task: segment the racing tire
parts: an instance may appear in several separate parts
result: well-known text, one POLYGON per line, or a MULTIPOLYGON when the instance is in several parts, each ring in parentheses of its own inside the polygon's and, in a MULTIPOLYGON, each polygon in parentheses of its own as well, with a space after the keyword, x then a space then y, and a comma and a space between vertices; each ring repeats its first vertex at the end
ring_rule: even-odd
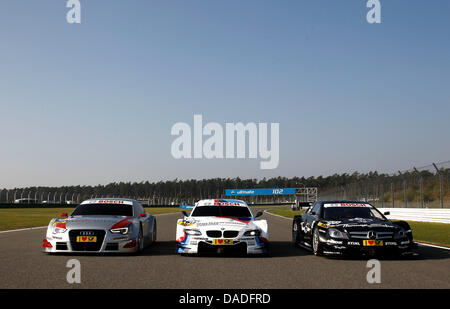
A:
POLYGON ((154 244, 156 242, 157 238, 157 224, 156 219, 154 219, 154 223, 152 235, 152 244, 154 244))
POLYGON ((319 230, 316 226, 316 228, 314 228, 312 236, 312 246, 313 254, 317 256, 322 256, 323 254, 322 250, 322 246, 320 243, 319 230))
POLYGON ((136 240, 136 254, 140 254, 144 249, 144 242, 142 230, 142 227, 140 227, 138 236, 136 240))
POLYGON ((295 220, 293 221, 292 232, 292 244, 295 248, 298 245, 299 241, 299 224, 297 220, 295 220))

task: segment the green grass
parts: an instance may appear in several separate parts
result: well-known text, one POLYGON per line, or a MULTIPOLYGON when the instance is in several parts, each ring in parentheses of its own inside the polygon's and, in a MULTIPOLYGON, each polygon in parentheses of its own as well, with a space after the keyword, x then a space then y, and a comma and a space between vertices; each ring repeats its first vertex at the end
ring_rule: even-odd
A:
POLYGON ((19 209, 0 209, 0 230, 7 230, 23 228, 42 226, 46 226, 52 218, 59 217, 60 213, 65 212, 69 213, 73 211, 73 208, 23 208, 19 209))
POLYGON ((410 225, 413 232, 413 236, 415 240, 422 242, 450 247, 450 224, 440 223, 419 222, 415 221, 407 221, 410 225))
POLYGON ((170 207, 158 208, 146 207, 145 209, 147 213, 154 215, 158 214, 173 213, 182 213, 180 212, 184 210, 188 213, 190 212, 190 209, 183 209, 176 207, 172 208, 170 207))
POLYGON ((278 209, 273 209, 266 211, 268 212, 279 215, 289 218, 293 218, 294 216, 303 214, 304 211, 303 210, 299 210, 295 211, 291 210, 291 208, 276 208, 278 209))
MULTIPOLYGON (((0 230, 8 230, 41 226, 46 226, 52 218, 58 218, 61 213, 65 212, 70 214, 73 210, 73 208, 21 208, 17 209, 0 209, 0 230)), ((158 214, 181 212, 182 209, 178 208, 144 208, 147 212, 153 215, 158 214)))
MULTIPOLYGON (((413 233, 414 240, 421 242, 433 244, 450 247, 450 224, 440 223, 421 222, 413 221, 407 221, 410 225, 413 233)), ((303 213, 303 211, 293 211, 289 208, 280 208, 276 209, 268 210, 268 212, 290 218, 292 218, 296 215, 299 215, 303 213)))

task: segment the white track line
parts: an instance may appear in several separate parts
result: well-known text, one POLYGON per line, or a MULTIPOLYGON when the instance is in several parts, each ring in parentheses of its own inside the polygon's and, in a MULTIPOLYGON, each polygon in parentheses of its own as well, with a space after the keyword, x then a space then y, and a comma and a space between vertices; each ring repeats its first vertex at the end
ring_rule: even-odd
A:
MULTIPOLYGON (((421 246, 437 248, 446 250, 450 250, 450 248, 448 247, 446 247, 435 245, 425 243, 417 242, 417 244, 421 245, 421 246)), ((292 220, 292 218, 290 218, 275 214, 265 211, 263 212, 277 217, 278 217, 290 220, 292 220)))
POLYGON ((47 228, 47 226, 42 226, 38 227, 34 227, 18 229, 12 230, 0 231, 0 233, 5 233, 14 232, 25 231, 37 229, 47 228))
POLYGON ((181 214, 181 212, 172 212, 174 213, 170 213, 156 214, 152 216, 161 216, 168 215, 181 214))
POLYGON ((264 213, 270 214, 270 215, 278 217, 289 220, 293 220, 294 219, 283 216, 271 213, 266 210, 264 210, 264 213))
MULTIPOLYGON (((32 230, 37 229, 47 228, 49 226, 41 226, 37 227, 34 227, 18 229, 10 230, 0 231, 0 234, 5 233, 16 232, 32 230)), ((174 212, 174 213, 156 214, 152 216, 156 216, 171 215, 176 214, 179 212, 174 212)))
POLYGON ((425 243, 418 242, 416 243, 422 246, 437 248, 446 250, 450 250, 450 248, 448 247, 439 246, 425 243))

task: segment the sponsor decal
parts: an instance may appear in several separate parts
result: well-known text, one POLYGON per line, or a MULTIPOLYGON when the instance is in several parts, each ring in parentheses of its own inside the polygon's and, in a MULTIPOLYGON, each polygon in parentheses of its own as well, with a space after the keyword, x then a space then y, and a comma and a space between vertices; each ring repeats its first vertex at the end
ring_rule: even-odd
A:
POLYGON ((186 221, 179 221, 178 224, 184 226, 193 226, 194 224, 195 223, 191 223, 186 221))
POLYGON ((327 221, 326 223, 329 225, 336 225, 341 223, 343 221, 327 221))
POLYGON ((83 204, 109 204, 126 205, 132 205, 134 204, 130 201, 118 200, 111 200, 103 199, 101 200, 89 200, 82 203, 83 204))
POLYGON ((357 242, 350 241, 346 243, 349 245, 356 246, 357 246, 361 245, 359 244, 361 243, 357 242))
POLYGON ((332 239, 326 241, 328 242, 326 243, 331 244, 343 244, 343 241, 339 241, 332 239))
POLYGON ((363 240, 363 246, 383 246, 383 240, 363 240))
POLYGON ((86 242, 90 243, 93 242, 97 242, 97 237, 95 236, 77 236, 76 241, 77 242, 86 242))
POLYGON ((233 239, 213 239, 212 243, 214 244, 212 245, 233 245, 233 239))
POLYGON ((346 227, 364 228, 368 228, 366 227, 373 228, 382 228, 395 229, 394 227, 386 224, 341 224, 343 225, 339 225, 339 227, 348 228, 346 227))
POLYGON ((324 254, 329 254, 332 255, 330 254, 338 255, 342 255, 342 252, 327 251, 323 251, 324 254))
POLYGON ((335 227, 335 225, 331 225, 321 222, 320 221, 317 225, 321 227, 326 228, 335 227))
POLYGON ((213 206, 245 206, 244 204, 239 202, 235 202, 224 200, 214 200, 213 206))
POLYGON ((129 236, 116 236, 118 237, 114 237, 111 239, 116 240, 128 240, 129 238, 129 236))
POLYGON ((351 222, 365 223, 369 223, 374 220, 371 219, 359 218, 352 218, 347 220, 351 222))
POLYGON ((216 222, 213 221, 209 222, 201 222, 197 223, 198 228, 199 227, 210 226, 227 225, 237 225, 242 226, 246 225, 246 224, 240 221, 221 222, 216 222))
POLYGON ((363 203, 328 203, 324 204, 324 207, 368 207, 372 208, 373 207, 369 204, 363 203))

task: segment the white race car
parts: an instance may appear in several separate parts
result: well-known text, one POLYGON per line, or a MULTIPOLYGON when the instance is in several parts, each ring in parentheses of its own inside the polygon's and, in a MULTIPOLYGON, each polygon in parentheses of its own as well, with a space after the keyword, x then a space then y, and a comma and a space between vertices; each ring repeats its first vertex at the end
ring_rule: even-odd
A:
POLYGON ((61 214, 61 218, 56 218, 51 220, 48 226, 46 236, 43 240, 43 251, 48 253, 139 253, 143 251, 145 247, 156 241, 156 218, 146 212, 140 203, 134 200, 129 199, 108 198, 104 199, 91 199, 83 202, 74 209, 70 216, 66 213, 61 214))
POLYGON ((266 220, 255 220, 264 213, 258 212, 255 217, 251 210, 245 202, 240 200, 222 199, 208 199, 197 202, 189 215, 184 212, 185 217, 177 221, 176 237, 177 249, 177 253, 182 254, 213 253, 237 252, 251 254, 263 254, 267 253, 268 245, 268 225, 266 220))

